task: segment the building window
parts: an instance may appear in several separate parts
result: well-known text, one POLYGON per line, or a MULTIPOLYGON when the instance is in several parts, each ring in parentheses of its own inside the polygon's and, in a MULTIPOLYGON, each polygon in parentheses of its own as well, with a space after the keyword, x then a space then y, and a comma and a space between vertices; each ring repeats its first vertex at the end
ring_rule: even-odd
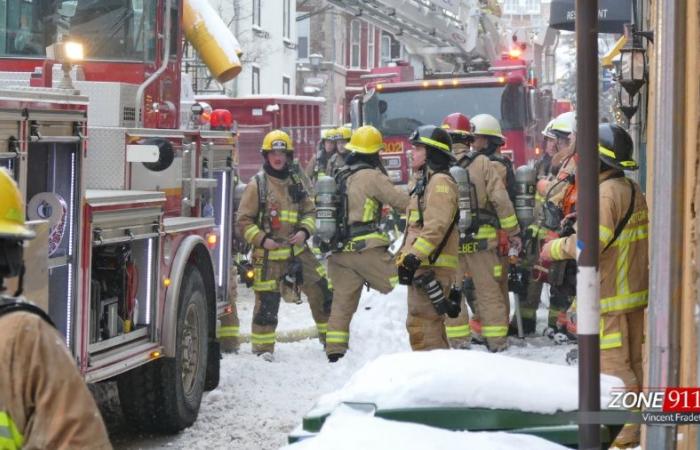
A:
POLYGON ((290 91, 291 81, 290 77, 286 76, 283 76, 283 81, 282 94, 285 95, 290 95, 291 93, 290 91))
POLYGON ((283 0, 283 38, 290 39, 291 29, 291 23, 290 19, 291 13, 291 9, 290 0, 283 0))
POLYGON ((252 5, 252 22, 254 26, 260 27, 261 25, 261 0, 253 0, 252 5))
POLYGON ((361 28, 359 20, 351 20, 351 56, 350 67, 355 68, 360 68, 360 56, 361 28))
POLYGON ((255 66, 252 66, 252 88, 251 93, 254 94, 260 94, 260 68, 255 66))
POLYGON ((386 34, 382 34, 381 39, 381 65, 387 65, 392 60, 391 53, 391 37, 386 34))
MULTIPOLYGON (((306 19, 296 22, 297 26, 297 52, 298 50, 297 58, 300 60, 304 60, 308 59, 309 51, 310 20, 311 19, 307 18, 306 19)), ((300 13, 298 11, 297 16, 309 14, 304 12, 300 13)))
POLYGON ((374 68, 375 62, 375 34, 376 34, 374 25, 368 25, 368 55, 367 68, 370 69, 374 68))

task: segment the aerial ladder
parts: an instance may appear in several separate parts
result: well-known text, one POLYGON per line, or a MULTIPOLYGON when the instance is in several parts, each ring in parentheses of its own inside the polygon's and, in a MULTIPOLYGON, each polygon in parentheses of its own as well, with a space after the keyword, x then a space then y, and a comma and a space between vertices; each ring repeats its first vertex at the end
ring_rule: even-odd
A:
POLYGON ((390 32, 407 48, 408 52, 421 57, 427 71, 465 72, 475 68, 484 69, 507 48, 503 27, 499 18, 500 8, 495 0, 328 0, 335 6, 349 13, 362 18, 390 32))

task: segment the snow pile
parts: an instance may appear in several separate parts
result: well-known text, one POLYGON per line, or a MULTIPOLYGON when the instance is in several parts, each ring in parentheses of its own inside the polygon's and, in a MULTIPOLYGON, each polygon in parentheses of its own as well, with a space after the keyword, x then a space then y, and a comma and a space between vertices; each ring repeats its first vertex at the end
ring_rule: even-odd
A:
POLYGON ((534 436, 501 432, 457 432, 444 430, 423 425, 381 419, 355 412, 346 407, 330 416, 326 421, 320 433, 315 437, 283 448, 287 450, 358 450, 383 450, 390 449, 413 450, 519 450, 526 449, 549 450, 558 450, 567 448, 534 436))
MULTIPOLYGON (((550 414, 559 411, 572 411, 578 409, 578 368, 536 362, 497 354, 473 351, 437 350, 428 352, 399 353, 381 356, 365 365, 339 390, 321 397, 311 414, 320 415, 331 411, 342 402, 358 402, 373 403, 380 409, 438 406, 461 406, 478 408, 509 409, 550 414)), ((611 388, 624 386, 619 378, 601 375, 601 404, 608 404, 611 388)))

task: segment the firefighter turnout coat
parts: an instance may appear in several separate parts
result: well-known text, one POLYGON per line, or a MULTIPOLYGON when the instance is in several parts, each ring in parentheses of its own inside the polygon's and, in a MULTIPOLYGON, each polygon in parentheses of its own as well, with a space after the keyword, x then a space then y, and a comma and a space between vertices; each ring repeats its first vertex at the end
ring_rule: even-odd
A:
MULTIPOLYGON (((442 172, 433 173, 428 171, 424 192, 421 194, 414 189, 407 208, 407 225, 402 254, 413 254, 421 260, 421 266, 416 272, 415 277, 429 270, 434 270, 436 280, 440 282, 446 297, 457 277, 459 236, 458 231, 453 225, 458 209, 458 188, 451 176, 442 172), (442 251, 437 255, 433 254, 445 239, 442 251)), ((415 350, 426 350, 449 347, 446 334, 444 317, 436 312, 425 292, 412 284, 408 289, 408 312, 407 325, 411 346, 415 350)))
MULTIPOLYGON (((345 191, 347 196, 349 233, 341 250, 333 253, 328 260, 328 271, 331 279, 335 280, 333 304, 328 326, 326 351, 327 355, 344 354, 348 347, 350 322, 357 308, 363 284, 385 294, 391 291, 398 281, 392 256, 387 250, 390 243, 388 236, 378 228, 382 211, 382 205, 386 204, 400 211, 405 211, 409 200, 408 194, 395 186, 381 170, 366 166, 347 176, 345 191)), ((343 170, 353 170, 352 166, 343 170)))
POLYGON ((44 319, 31 312, 11 312, 0 317, 0 361, 3 367, 0 371, 0 449, 112 449, 102 418, 93 398, 76 368, 75 361, 68 351, 60 334, 44 319))

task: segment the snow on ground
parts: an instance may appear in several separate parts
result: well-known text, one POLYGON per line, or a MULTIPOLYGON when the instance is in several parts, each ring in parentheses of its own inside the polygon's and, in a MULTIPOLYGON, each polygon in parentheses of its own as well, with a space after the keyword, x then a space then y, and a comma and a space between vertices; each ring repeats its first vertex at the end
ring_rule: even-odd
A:
MULTIPOLYGON (((429 352, 406 352, 383 355, 368 363, 355 373, 342 389, 321 397, 313 415, 321 415, 332 411, 343 402, 366 402, 374 404, 380 409, 396 409, 417 407, 462 406, 479 408, 510 409, 548 414, 558 411, 575 411, 578 406, 578 370, 574 367, 559 366, 503 355, 463 350, 438 350, 429 352), (552 383, 552 378, 559 382, 552 383), (537 395, 544 392, 548 395, 537 395)), ((625 387, 621 380, 606 375, 601 378, 602 404, 608 404, 611 399, 609 392, 615 387, 625 387)))
POLYGON ((285 450, 383 450, 390 449, 413 450, 520 450, 524 449, 559 450, 567 448, 534 436, 501 432, 453 432, 423 425, 388 420, 364 415, 347 407, 341 408, 327 419, 320 433, 316 437, 285 447, 285 450))
MULTIPOLYGON (((252 355, 249 344, 244 344, 238 355, 225 355, 221 365, 221 383, 217 389, 204 395, 197 423, 175 436, 147 436, 135 434, 123 425, 113 423, 109 426, 116 449, 224 449, 259 450, 276 449, 286 444, 287 436, 322 395, 339 389, 363 366, 381 355, 410 351, 405 322, 407 309, 405 288, 400 286, 390 294, 382 295, 374 291, 364 291, 358 310, 351 325, 351 349, 345 358, 334 364, 329 364, 320 345, 316 339, 287 343, 278 343, 275 352, 275 361, 270 363, 252 355)), ((512 347, 503 354, 533 360, 565 365, 565 355, 572 345, 552 346, 551 341, 544 337, 526 339, 524 343, 514 339, 512 347)), ((280 310, 280 331, 296 328, 314 327, 307 305, 283 304, 280 310)), ((238 303, 242 332, 248 333, 252 312, 252 293, 241 287, 238 303)), ((549 383, 569 383, 556 379, 555 373, 547 374, 549 383)), ((540 309, 537 320, 546 322, 546 311, 540 309)), ((120 417, 116 414, 107 421, 119 423, 120 417)), ((485 352, 484 346, 474 346, 472 351, 485 352)), ((525 445, 520 448, 534 448, 525 445)))

